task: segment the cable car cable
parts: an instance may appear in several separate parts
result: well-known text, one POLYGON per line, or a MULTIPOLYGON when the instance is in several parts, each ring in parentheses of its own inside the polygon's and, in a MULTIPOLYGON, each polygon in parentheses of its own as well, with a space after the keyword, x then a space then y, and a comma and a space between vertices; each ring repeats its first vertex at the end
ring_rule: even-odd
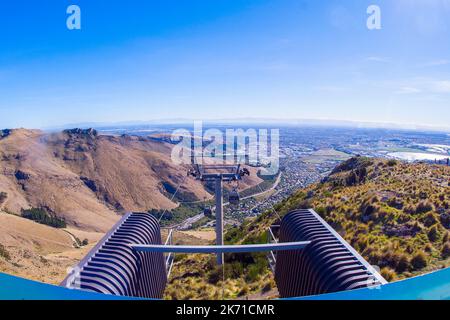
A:
MULTIPOLYGON (((187 177, 186 175, 183 179, 183 180, 178 186, 175 192, 172 196, 170 200, 172 202, 180 188, 182 184, 184 184, 185 181, 187 177)), ((167 211, 167 209, 165 209, 159 218, 158 220, 159 224, 167 211)))

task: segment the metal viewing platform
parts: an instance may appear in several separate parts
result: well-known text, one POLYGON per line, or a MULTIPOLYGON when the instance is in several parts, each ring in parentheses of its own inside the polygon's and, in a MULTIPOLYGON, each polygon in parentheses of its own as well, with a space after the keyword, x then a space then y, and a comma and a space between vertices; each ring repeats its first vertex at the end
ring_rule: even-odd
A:
POLYGON ((202 246, 189 246, 173 245, 169 246, 165 245, 146 245, 132 244, 131 247, 138 252, 150 252, 173 253, 188 253, 211 254, 236 253, 266 252, 272 251, 276 251, 299 250, 304 248, 312 242, 308 241, 303 241, 300 242, 268 244, 252 245, 244 245, 202 246))
POLYGON ((61 285, 67 288, 120 296, 126 296, 148 298, 162 298, 167 280, 166 261, 162 253, 142 253, 134 251, 129 245, 133 243, 152 244, 161 245, 160 227, 156 218, 149 214, 143 213, 128 213, 119 221, 79 264, 74 267, 69 275, 61 285))
POLYGON ((148 213, 127 213, 73 270, 61 285, 68 288, 119 296, 150 298, 162 298, 173 263, 173 255, 177 253, 198 254, 212 254, 222 257, 226 253, 242 253, 267 252, 270 258, 268 263, 274 272, 277 285, 281 297, 298 297, 373 287, 387 284, 382 276, 366 261, 330 226, 313 210, 296 210, 285 215, 279 225, 269 232, 270 236, 266 244, 192 246, 188 245, 172 245, 172 232, 168 233, 167 241, 163 244, 161 240, 161 228, 157 219, 148 213))
POLYGON ((329 225, 313 210, 300 209, 290 212, 282 219, 279 231, 279 242, 298 241, 311 241, 311 244, 301 251, 285 251, 276 253, 275 278, 281 297, 296 297, 323 294, 379 286, 388 282, 352 247, 329 225))

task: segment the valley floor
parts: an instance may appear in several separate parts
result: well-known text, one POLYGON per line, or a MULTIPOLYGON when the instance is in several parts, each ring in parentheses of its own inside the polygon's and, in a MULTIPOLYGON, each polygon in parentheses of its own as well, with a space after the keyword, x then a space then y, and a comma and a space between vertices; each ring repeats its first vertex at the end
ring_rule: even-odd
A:
POLYGON ((59 284, 66 277, 68 268, 72 267, 78 263, 89 251, 104 234, 98 233, 83 232, 72 229, 56 229, 10 214, 0 212, 0 272, 9 274, 50 284, 59 284), (75 237, 81 239, 88 239, 89 244, 85 246, 80 247, 74 242, 75 237))

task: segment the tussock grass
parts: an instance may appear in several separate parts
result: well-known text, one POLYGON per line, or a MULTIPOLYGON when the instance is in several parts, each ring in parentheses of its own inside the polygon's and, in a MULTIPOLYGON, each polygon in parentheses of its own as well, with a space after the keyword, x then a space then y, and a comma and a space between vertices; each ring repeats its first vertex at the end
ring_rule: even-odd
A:
MULTIPOLYGON (((301 190, 274 207, 281 217, 291 210, 302 208, 313 208, 360 253, 372 264, 380 267, 382 274, 389 282, 450 266, 450 167, 425 164, 413 164, 397 161, 356 157, 343 162, 323 181, 301 190)), ((172 279, 167 288, 165 298, 170 299, 231 299, 247 297, 253 294, 262 294, 276 287, 273 277, 263 256, 228 256, 225 271, 225 281, 223 281, 223 272, 215 266, 214 257, 188 255, 177 259, 172 279)), ((225 243, 230 244, 266 243, 266 230, 279 219, 271 210, 252 220, 245 221, 241 226, 229 229, 225 236, 225 243)))

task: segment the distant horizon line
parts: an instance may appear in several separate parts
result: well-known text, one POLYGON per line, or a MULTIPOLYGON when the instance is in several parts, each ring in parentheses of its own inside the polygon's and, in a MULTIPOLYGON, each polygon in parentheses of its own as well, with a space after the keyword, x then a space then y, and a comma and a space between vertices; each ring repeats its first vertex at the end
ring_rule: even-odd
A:
POLYGON ((306 125, 331 126, 361 128, 384 129, 410 130, 419 131, 430 131, 450 133, 450 126, 447 127, 427 124, 419 125, 415 123, 404 123, 368 121, 333 119, 324 119, 318 118, 304 119, 300 118, 296 119, 272 118, 243 117, 241 118, 223 118, 199 120, 198 119, 180 118, 148 120, 115 121, 107 122, 88 122, 70 123, 58 126, 54 126, 41 128, 43 130, 52 130, 74 128, 95 128, 102 129, 117 126, 121 126, 156 125, 183 125, 192 124, 197 121, 201 121, 205 124, 220 124, 224 125, 239 124, 294 125, 306 125))
MULTIPOLYGON (((38 128, 27 128, 30 129, 39 129, 45 131, 53 131, 76 128, 81 128, 110 129, 114 127, 128 127, 137 126, 173 125, 192 125, 195 121, 200 121, 204 124, 230 125, 237 124, 278 125, 293 126, 297 125, 332 126, 352 128, 383 129, 408 130, 419 131, 428 131, 450 133, 450 127, 426 124, 420 125, 413 123, 377 122, 351 120, 329 119, 302 119, 300 118, 296 119, 243 117, 240 118, 207 119, 203 120, 183 118, 171 118, 152 120, 136 120, 124 121, 96 122, 98 121, 88 122, 68 123, 63 125, 49 126, 38 128)), ((7 129, 15 129, 13 128, 4 128, 7 129)))

